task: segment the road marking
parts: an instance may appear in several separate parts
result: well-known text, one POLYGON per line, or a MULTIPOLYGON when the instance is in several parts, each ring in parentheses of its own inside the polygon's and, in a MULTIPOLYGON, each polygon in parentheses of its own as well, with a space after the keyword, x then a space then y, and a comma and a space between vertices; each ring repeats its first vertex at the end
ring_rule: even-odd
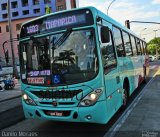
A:
POLYGON ((152 79, 147 83, 145 87, 144 86, 142 90, 133 101, 123 113, 120 117, 108 131, 104 136, 105 137, 114 137, 115 135, 119 130, 128 117, 132 111, 136 106, 144 94, 145 89, 147 89, 147 87, 151 84, 158 72, 158 70, 154 75, 152 79))

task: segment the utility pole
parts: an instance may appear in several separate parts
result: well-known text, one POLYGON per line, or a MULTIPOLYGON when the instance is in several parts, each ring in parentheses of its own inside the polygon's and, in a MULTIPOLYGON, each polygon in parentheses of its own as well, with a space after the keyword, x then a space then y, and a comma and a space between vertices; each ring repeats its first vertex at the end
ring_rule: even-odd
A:
POLYGON ((153 30, 155 33, 155 39, 156 37, 156 32, 159 30, 153 30))
MULTIPOLYGON (((156 45, 156 59, 158 59, 158 42, 156 45)), ((155 40, 156 38, 156 32, 159 30, 153 30, 155 33, 155 40)))
POLYGON ((108 16, 108 12, 110 7, 114 1, 115 1, 117 0, 112 0, 107 9, 107 14, 108 16))
POLYGON ((10 36, 10 42, 11 46, 12 58, 13 72, 13 76, 18 77, 18 73, 17 68, 15 61, 15 59, 14 50, 13 43, 12 38, 13 40, 12 31, 12 27, 11 20, 10 7, 10 0, 7 1, 8 17, 8 24, 10 36))
POLYGON ((140 33, 140 37, 142 37, 142 32, 148 28, 145 28, 141 30, 140 33))

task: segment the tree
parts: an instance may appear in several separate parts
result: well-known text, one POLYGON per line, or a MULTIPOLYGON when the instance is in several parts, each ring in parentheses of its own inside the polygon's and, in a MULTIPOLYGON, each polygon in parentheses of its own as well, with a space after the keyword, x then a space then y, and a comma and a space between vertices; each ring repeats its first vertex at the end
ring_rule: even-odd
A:
POLYGON ((151 40, 147 43, 147 49, 149 53, 150 54, 154 55, 158 53, 160 54, 160 36, 159 38, 155 38, 151 40))
POLYGON ((147 47, 147 49, 149 53, 149 54, 153 55, 156 54, 156 44, 149 44, 147 47))
POLYGON ((50 14, 52 12, 50 7, 47 5, 46 6, 46 12, 45 10, 46 14, 50 14))

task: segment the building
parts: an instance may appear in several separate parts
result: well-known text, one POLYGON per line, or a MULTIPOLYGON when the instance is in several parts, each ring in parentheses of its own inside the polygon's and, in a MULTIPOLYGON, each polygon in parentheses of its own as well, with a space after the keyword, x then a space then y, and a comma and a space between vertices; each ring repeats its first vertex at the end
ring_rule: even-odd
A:
MULTIPOLYGON (((49 7, 51 12, 55 12, 57 11, 69 9, 78 7, 78 0, 10 0, 10 14, 12 22, 12 26, 13 38, 17 38, 19 36, 19 32, 21 27, 21 24, 29 20, 42 15, 46 14, 46 8, 49 7)), ((0 62, 3 60, 4 56, 2 45, 4 42, 10 39, 9 35, 8 18, 7 1, 9 0, 0 0, 0 58, 1 58, 0 62)), ((12 44, 14 44, 14 49, 15 57, 18 58, 18 52, 17 48, 18 42, 16 41, 12 44)), ((5 49, 9 51, 9 55, 11 58, 11 52, 10 43, 6 43, 5 45, 5 49)))
POLYGON ((79 1, 77 0, 56 0, 56 11, 62 11, 60 10, 70 9, 74 8, 79 7, 79 1))

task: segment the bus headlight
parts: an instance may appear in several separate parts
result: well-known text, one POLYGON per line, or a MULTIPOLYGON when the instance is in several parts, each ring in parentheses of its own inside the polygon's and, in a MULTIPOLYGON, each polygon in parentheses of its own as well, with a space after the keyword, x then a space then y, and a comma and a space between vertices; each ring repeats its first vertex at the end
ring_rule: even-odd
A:
POLYGON ((27 94, 23 94, 23 96, 22 97, 26 104, 31 105, 36 105, 36 104, 27 94))
POLYGON ((102 93, 102 89, 97 89, 93 91, 83 98, 79 104, 80 107, 90 106, 95 104, 99 98, 102 93))

